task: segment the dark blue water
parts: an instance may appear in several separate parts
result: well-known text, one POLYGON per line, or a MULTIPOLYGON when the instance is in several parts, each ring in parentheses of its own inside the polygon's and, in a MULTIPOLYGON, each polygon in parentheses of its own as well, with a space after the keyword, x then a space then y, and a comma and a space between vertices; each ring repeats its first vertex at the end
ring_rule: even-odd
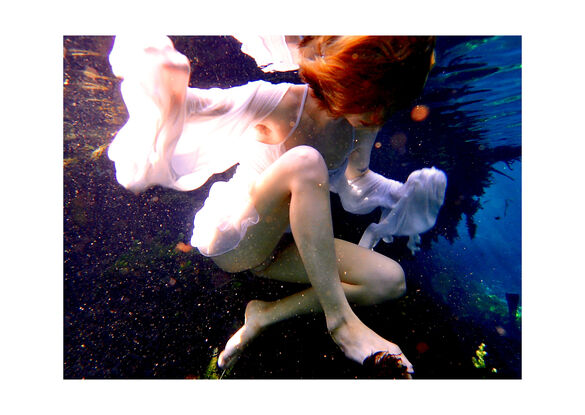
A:
POLYGON ((466 37, 446 39, 439 38, 437 53, 438 65, 429 81, 427 94, 431 94, 436 89, 448 88, 461 92, 453 92, 455 96, 443 102, 442 109, 444 114, 460 111, 464 111, 469 123, 478 123, 473 128, 468 124, 457 124, 471 131, 477 131, 486 145, 491 147, 504 146, 521 146, 521 38, 516 36, 499 36, 483 38, 470 38, 462 42, 466 37))
MULTIPOLYGON (((521 295, 521 39, 517 37, 438 37, 437 62, 417 103, 430 109, 423 121, 413 121, 408 110, 398 113, 382 129, 377 139, 380 145, 373 151, 371 169, 403 182, 412 170, 436 165, 449 176, 446 197, 435 228, 422 235, 421 251, 412 256, 403 237, 390 244, 380 243, 376 250, 399 261, 406 273, 408 294, 398 301, 358 310, 360 318, 382 335, 398 343, 415 366, 417 378, 519 378, 521 374, 520 339, 521 313, 510 315, 505 294, 521 295), (482 342, 488 352, 485 367, 475 367, 471 359, 482 342), (401 146, 393 145, 397 133, 402 137, 401 146)), ((107 58, 112 42, 112 37, 65 37, 64 48, 64 378, 204 378, 215 349, 221 350, 229 337, 243 322, 243 308, 252 298, 275 300, 304 287, 260 280, 248 274, 226 274, 197 252, 183 253, 173 249, 178 242, 188 242, 194 213, 205 200, 209 186, 183 193, 156 187, 138 196, 124 190, 115 180, 113 165, 101 151, 126 120, 127 114, 107 58)), ((293 319, 268 330, 249 347, 229 376, 233 378, 362 378, 361 367, 348 361, 330 340, 321 315, 293 319)), ((250 58, 240 53, 237 40, 227 37, 173 37, 176 47, 192 60, 191 87, 235 86, 251 80, 298 81, 297 73, 264 75, 250 58)), ((356 242, 379 211, 361 218, 344 212, 335 196, 331 197, 336 236, 356 242)))
POLYGON ((478 226, 475 236, 471 239, 465 229, 464 222, 458 226, 458 231, 461 237, 451 245, 442 240, 434 247, 440 257, 448 257, 450 252, 459 251, 457 264, 450 264, 458 269, 458 274, 481 281, 488 290, 503 298, 506 292, 520 292, 521 286, 521 195, 519 183, 521 178, 521 167, 519 162, 514 163, 509 166, 501 162, 494 165, 499 170, 505 172, 516 181, 500 176, 495 177, 494 182, 480 199, 482 207, 475 215, 475 219, 478 226))
MULTIPOLYGON (((489 37, 464 40, 457 38, 438 43, 438 59, 440 63, 429 81, 427 93, 431 98, 441 90, 454 89, 453 97, 434 104, 436 109, 444 116, 455 114, 459 121, 454 124, 453 140, 470 141, 477 145, 477 151, 466 157, 482 159, 481 152, 517 149, 521 147, 521 37, 489 37)), ((521 293, 521 162, 519 157, 512 159, 494 160, 489 181, 482 194, 472 195, 480 207, 473 215, 473 221, 477 226, 472 238, 462 220, 456 228, 460 237, 451 244, 442 239, 434 246, 440 261, 455 271, 457 275, 480 282, 487 290, 503 299, 506 292, 521 293)))

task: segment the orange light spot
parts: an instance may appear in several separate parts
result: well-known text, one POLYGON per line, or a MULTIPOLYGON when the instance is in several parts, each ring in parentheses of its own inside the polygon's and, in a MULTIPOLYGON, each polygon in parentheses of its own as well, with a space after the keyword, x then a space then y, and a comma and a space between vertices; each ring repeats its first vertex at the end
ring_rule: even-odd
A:
POLYGON ((190 252, 193 247, 189 244, 186 244, 182 242, 180 242, 175 246, 175 250, 178 251, 186 253, 190 252))
POLYGON ((374 145, 375 148, 378 149, 382 147, 382 143, 380 142, 376 142, 374 145))
POLYGON ((428 117, 430 111, 428 107, 425 105, 417 105, 415 106, 414 106, 411 112, 411 119, 416 122, 420 122, 424 120, 428 117))

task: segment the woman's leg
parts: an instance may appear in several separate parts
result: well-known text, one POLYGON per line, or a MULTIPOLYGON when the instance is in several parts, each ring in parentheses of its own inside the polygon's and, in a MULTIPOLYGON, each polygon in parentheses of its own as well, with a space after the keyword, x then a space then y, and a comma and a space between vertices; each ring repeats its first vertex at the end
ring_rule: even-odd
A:
MULTIPOLYGON (((359 305, 373 305, 402 296, 405 291, 405 281, 402 269, 398 263, 384 256, 351 243, 335 239, 335 248, 338 260, 339 273, 345 294, 350 302, 359 305)), ((314 289, 312 287, 280 300, 269 302, 254 300, 249 303, 246 309, 246 320, 244 325, 229 341, 219 360, 222 367, 229 367, 237 358, 245 346, 268 326, 295 316, 322 310, 314 289)), ((271 263, 255 273, 260 276, 289 282, 308 283, 309 281, 296 246, 291 244, 274 258, 271 263)), ((376 335, 371 344, 372 352, 383 350, 395 354, 400 354, 404 364, 412 373, 412 366, 397 346, 376 335)), ((340 344, 342 351, 344 346, 340 344)))
MULTIPOLYGON (((383 339, 363 324, 351 310, 340 279, 333 235, 330 206, 327 168, 320 154, 312 147, 300 146, 290 150, 273 163, 257 180, 250 192, 253 203, 260 215, 260 223, 250 228, 245 238, 236 249, 214 259, 219 266, 229 271, 237 271, 253 268, 269 257, 289 222, 299 255, 308 279, 312 286, 307 303, 319 304, 324 312, 328 328, 334 340, 341 348, 347 357, 360 363, 373 352, 380 351, 400 352, 397 346, 383 339)), ((225 366, 232 360, 219 357, 218 364, 225 366)))

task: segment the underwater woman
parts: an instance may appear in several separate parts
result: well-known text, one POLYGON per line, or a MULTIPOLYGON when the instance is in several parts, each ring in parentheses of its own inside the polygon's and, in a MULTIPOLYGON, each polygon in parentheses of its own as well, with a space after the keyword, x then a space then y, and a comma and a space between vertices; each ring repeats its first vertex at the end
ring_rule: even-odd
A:
POLYGON ((441 171, 431 167, 412 172, 405 184, 382 177, 369 169, 370 155, 378 130, 396 110, 407 106, 421 93, 434 59, 434 38, 393 36, 308 36, 295 43, 286 43, 283 36, 281 46, 268 48, 270 52, 279 49, 298 65, 303 85, 258 81, 227 89, 188 88, 190 69, 188 59, 175 50, 169 38, 131 40, 117 37, 109 59, 115 74, 123 78, 121 89, 130 117, 109 148, 109 156, 116 164, 117 180, 136 193, 156 184, 180 190, 198 189, 210 176, 239 164, 232 179, 214 183, 202 208, 196 213, 191 244, 228 273, 247 271, 264 278, 310 284, 307 289, 274 302, 251 300, 246 307, 244 324, 229 340, 217 360, 220 368, 231 368, 247 345, 268 326, 297 315, 323 311, 330 336, 348 358, 361 364, 373 355, 392 359, 410 375, 415 370, 398 345, 381 337, 359 320, 349 304, 370 305, 401 297, 406 291, 405 276, 400 264, 372 250, 380 239, 390 241, 394 235, 409 235, 409 248, 417 250, 418 234, 432 228, 444 198, 447 177, 441 171), (359 214, 368 213, 381 206, 382 219, 368 227, 358 245, 334 238, 330 204, 330 190, 339 194, 345 210, 359 214))

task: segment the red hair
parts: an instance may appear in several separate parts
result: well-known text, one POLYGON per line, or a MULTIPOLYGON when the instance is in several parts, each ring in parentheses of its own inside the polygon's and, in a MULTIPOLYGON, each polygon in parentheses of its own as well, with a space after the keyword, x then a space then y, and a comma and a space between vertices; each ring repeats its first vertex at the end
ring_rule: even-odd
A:
POLYGON ((301 57, 299 64, 301 78, 309 84, 322 107, 335 117, 352 114, 359 114, 382 108, 387 114, 398 107, 402 107, 409 104, 421 93, 432 65, 435 38, 427 36, 309 36, 303 38, 299 46, 301 57))

